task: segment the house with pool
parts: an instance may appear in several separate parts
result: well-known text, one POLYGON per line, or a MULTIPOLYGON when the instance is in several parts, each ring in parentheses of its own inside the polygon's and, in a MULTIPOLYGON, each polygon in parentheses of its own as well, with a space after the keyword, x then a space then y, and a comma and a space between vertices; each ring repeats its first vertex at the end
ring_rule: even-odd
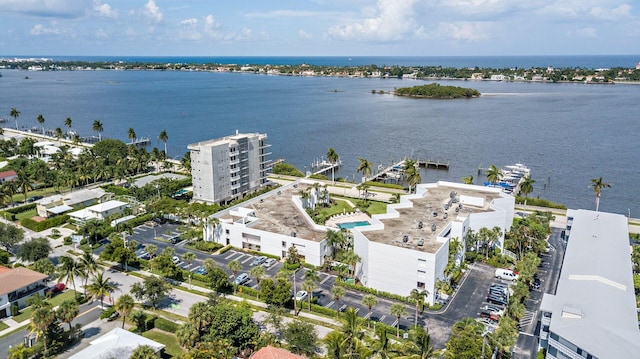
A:
POLYGON ((457 260, 461 261, 465 249, 464 236, 471 229, 500 227, 502 234, 495 246, 502 249, 505 231, 510 228, 514 214, 515 198, 504 193, 498 188, 443 182, 417 185, 415 194, 401 196, 399 203, 387 205, 387 213, 370 216, 356 211, 334 216, 323 225, 315 224, 305 209, 319 202, 328 200, 329 192, 336 190, 319 187, 308 180, 300 180, 277 189, 217 215, 219 225, 208 224, 204 229, 204 238, 209 241, 278 256, 284 258, 292 245, 307 263, 320 267, 332 252, 325 235, 329 229, 345 228, 352 232, 354 250, 361 258, 355 269, 357 279, 365 286, 405 296, 416 288, 429 291, 427 301, 433 304, 436 280, 444 279, 444 271, 449 259, 449 241, 458 238, 462 244, 457 260))

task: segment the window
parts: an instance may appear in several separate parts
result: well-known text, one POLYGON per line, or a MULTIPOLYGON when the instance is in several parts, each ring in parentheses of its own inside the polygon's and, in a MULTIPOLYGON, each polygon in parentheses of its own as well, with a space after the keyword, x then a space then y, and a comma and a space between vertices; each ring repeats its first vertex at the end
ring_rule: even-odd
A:
POLYGON ((557 348, 556 348, 552 346, 551 345, 548 349, 548 353, 553 356, 556 357, 557 355, 557 348))
POLYGON ((286 247, 286 241, 282 241, 282 247, 286 247))
POLYGON ((226 229, 225 232, 225 234, 229 235, 230 234, 230 230, 228 229, 226 229))
POLYGON ((550 334, 551 338, 557 341, 558 341, 559 337, 558 335, 552 332, 550 334))
POLYGON ((425 283, 423 282, 419 282, 418 280, 417 284, 417 288, 420 289, 425 289, 425 283))

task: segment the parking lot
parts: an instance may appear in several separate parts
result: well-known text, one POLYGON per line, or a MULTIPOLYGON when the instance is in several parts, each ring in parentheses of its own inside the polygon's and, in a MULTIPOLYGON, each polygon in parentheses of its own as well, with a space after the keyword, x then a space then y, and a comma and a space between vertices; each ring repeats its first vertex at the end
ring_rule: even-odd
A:
MULTIPOLYGON (((432 342, 435 348, 443 348, 451 333, 451 328, 454 323, 466 317, 477 318, 481 315, 481 307, 487 304, 488 288, 493 284, 510 284, 510 281, 499 280, 495 278, 495 268, 479 263, 469 266, 468 271, 457 291, 446 306, 439 313, 425 312, 418 317, 418 325, 427 325, 430 331, 432 342)), ((129 239, 135 240, 142 245, 153 244, 158 247, 158 254, 166 247, 173 248, 179 260, 176 266, 191 271, 198 271, 205 259, 211 258, 232 278, 232 272, 227 268, 230 261, 237 260, 243 268, 238 274, 249 273, 256 255, 232 249, 220 255, 213 255, 185 248, 185 242, 171 243, 170 239, 179 236, 180 232, 176 224, 164 223, 156 225, 146 224, 136 227, 129 239), (193 252, 197 257, 191 264, 185 263, 181 259, 185 252, 193 252)), ((319 271, 318 289, 312 295, 318 305, 343 311, 348 307, 353 307, 361 317, 369 318, 369 309, 361 304, 364 293, 347 289, 344 296, 337 302, 332 298, 331 290, 336 280, 336 276, 319 271)), ((381 322, 390 326, 399 325, 402 330, 412 327, 415 319, 415 307, 406 303, 406 313, 399 320, 390 314, 390 307, 395 301, 379 297, 377 305, 372 308, 370 319, 374 322, 381 322)), ((521 330, 529 335, 533 335, 535 329, 537 308, 542 291, 555 284, 548 280, 544 263, 542 267, 543 280, 541 290, 532 292, 531 300, 527 304, 527 311, 521 323, 521 330)), ((277 261, 271 265, 265 267, 265 278, 274 277, 282 266, 281 262, 277 261)), ((307 269, 303 268, 296 272, 296 287, 292 294, 301 289, 307 269)), ((250 277, 244 285, 255 288, 257 284, 256 279, 250 277)), ((560 264, 555 262, 547 264, 550 270, 560 264)), ((555 274, 551 271, 547 274, 551 277, 555 274)), ((486 327, 490 329, 488 322, 486 327)))

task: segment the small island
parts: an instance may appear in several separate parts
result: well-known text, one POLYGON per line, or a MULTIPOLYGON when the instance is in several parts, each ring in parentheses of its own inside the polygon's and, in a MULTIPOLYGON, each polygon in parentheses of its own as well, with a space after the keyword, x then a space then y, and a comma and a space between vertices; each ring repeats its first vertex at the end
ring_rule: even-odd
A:
POLYGON ((469 98, 478 97, 482 94, 475 89, 452 86, 442 86, 436 83, 431 84, 411 87, 396 88, 394 92, 394 95, 421 98, 440 99, 469 98))

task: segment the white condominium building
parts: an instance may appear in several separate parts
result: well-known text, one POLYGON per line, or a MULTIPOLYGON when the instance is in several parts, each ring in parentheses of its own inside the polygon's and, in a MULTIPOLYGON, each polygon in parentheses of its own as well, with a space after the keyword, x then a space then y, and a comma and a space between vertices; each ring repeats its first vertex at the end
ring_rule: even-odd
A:
POLYGON ((546 358, 594 359, 599 358, 637 358, 640 354, 640 340, 630 252, 627 218, 622 215, 584 210, 567 210, 567 233, 568 240, 560 276, 555 295, 545 293, 541 305, 542 316, 540 338, 540 346, 547 349, 546 358))
POLYGON ((270 146, 266 144, 267 134, 241 134, 236 131, 236 135, 195 143, 187 146, 190 151, 192 172, 193 190, 193 200, 214 203, 224 203, 243 196, 259 188, 266 183, 269 164, 267 157, 270 153, 266 151, 270 146))

